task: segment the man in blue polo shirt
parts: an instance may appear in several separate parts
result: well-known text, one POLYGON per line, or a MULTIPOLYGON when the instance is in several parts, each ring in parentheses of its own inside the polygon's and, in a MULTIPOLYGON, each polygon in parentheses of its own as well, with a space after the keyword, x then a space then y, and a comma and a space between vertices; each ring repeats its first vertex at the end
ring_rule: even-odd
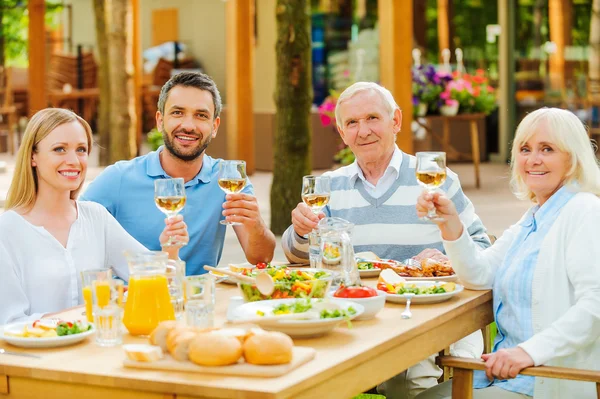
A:
POLYGON ((157 238, 164 227, 164 216, 154 204, 154 182, 157 178, 184 178, 187 199, 185 207, 181 213, 187 223, 190 242, 180 250, 180 256, 187 264, 186 271, 187 275, 204 273, 203 265, 217 265, 222 253, 226 227, 218 222, 224 220, 242 223, 233 227, 249 263, 267 262, 272 259, 275 246, 275 237, 262 220, 252 186, 249 181, 241 193, 225 195, 218 185, 218 174, 220 159, 215 159, 205 154, 205 150, 216 135, 220 122, 221 100, 219 92, 213 80, 205 74, 193 72, 183 72, 172 77, 161 89, 156 116, 157 128, 162 132, 165 144, 156 151, 129 161, 121 161, 110 166, 91 183, 82 199, 101 203, 131 235, 148 248, 158 250, 160 246, 157 238))

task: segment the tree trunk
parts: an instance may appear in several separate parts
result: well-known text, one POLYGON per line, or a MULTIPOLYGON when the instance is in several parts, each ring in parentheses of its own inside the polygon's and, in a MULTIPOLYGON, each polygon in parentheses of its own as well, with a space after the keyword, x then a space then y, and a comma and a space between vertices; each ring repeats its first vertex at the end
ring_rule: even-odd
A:
POLYGON ((418 47, 420 47, 422 50, 427 48, 427 20, 426 16, 427 6, 427 0, 415 0, 414 3, 413 21, 414 33, 414 41, 418 47))
POLYGON ((542 30, 543 12, 544 7, 548 2, 545 0, 536 0, 534 7, 533 13, 533 17, 534 27, 533 26, 534 42, 533 47, 537 49, 541 47, 542 43, 541 30, 542 30))
POLYGON ((99 88, 100 92, 99 99, 99 106, 97 127, 97 131, 99 138, 99 159, 100 165, 105 166, 109 164, 109 153, 110 139, 109 130, 110 108, 110 92, 109 69, 110 62, 108 52, 108 39, 106 23, 107 12, 106 7, 107 0, 94 0, 97 45, 99 60, 99 88))
POLYGON ((131 52, 128 45, 128 28, 130 24, 128 0, 112 0, 108 15, 108 33, 109 79, 110 93, 115 93, 110 98, 110 121, 109 125, 110 143, 109 163, 113 163, 120 160, 132 158, 136 154, 135 143, 135 124, 132 70, 131 52))
POLYGON ((588 72, 589 76, 589 90, 588 94, 589 98, 596 101, 600 100, 600 0, 593 0, 592 11, 590 26, 590 37, 589 42, 590 46, 589 59, 589 68, 588 72))
POLYGON ((310 113, 312 101, 311 66, 311 46, 309 0, 278 0, 276 9, 277 27, 277 42, 276 46, 277 70, 275 101, 277 110, 276 120, 273 183, 271 189, 271 230, 279 236, 291 223, 291 212, 300 200, 302 177, 310 173, 311 169, 309 156, 311 147, 310 113))

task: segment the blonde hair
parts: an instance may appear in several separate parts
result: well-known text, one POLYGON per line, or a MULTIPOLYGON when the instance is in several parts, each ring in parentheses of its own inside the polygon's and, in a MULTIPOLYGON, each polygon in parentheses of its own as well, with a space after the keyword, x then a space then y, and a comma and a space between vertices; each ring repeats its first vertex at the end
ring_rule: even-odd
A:
POLYGON ((400 109, 389 90, 376 83, 370 82, 356 82, 344 90, 340 95, 337 101, 335 111, 336 124, 339 128, 343 128, 339 109, 341 104, 360 92, 369 91, 374 91, 380 95, 389 114, 390 118, 393 118, 395 111, 400 109))
POLYGON ((578 191, 591 193, 600 196, 600 169, 595 154, 595 149, 582 122, 571 111, 555 108, 541 108, 527 115, 518 126, 511 151, 511 187, 517 198, 536 201, 536 196, 526 185, 516 169, 516 159, 522 146, 537 132, 543 129, 548 133, 552 141, 559 150, 569 155, 570 159, 570 166, 563 185, 571 185, 578 191))
MULTIPOLYGON (((92 131, 89 125, 85 120, 69 110, 57 108, 47 108, 37 112, 31 119, 27 125, 20 148, 19 148, 16 159, 15 170, 8 193, 5 205, 6 210, 20 208, 28 211, 35 204, 38 188, 38 184, 37 175, 32 164, 32 156, 39 142, 49 135, 56 128, 64 124, 75 122, 79 122, 83 127, 86 133, 88 144, 88 154, 91 153, 93 139, 92 138, 92 131)), ((82 184, 75 190, 71 191, 70 199, 76 199, 85 179, 85 173, 82 177, 82 184)))

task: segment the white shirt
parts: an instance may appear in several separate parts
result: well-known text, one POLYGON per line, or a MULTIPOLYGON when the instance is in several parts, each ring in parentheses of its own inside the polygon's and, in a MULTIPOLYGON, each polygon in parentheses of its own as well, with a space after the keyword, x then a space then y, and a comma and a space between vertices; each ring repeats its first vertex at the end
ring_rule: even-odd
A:
POLYGON ((387 192, 398 177, 400 168, 402 161, 402 153, 396 145, 395 147, 393 155, 382 177, 378 181, 376 185, 374 185, 367 181, 362 170, 356 161, 349 166, 352 168, 351 173, 353 173, 352 178, 354 182, 357 177, 361 179, 368 194, 374 198, 377 199, 387 192))
MULTIPOLYGON (((536 366, 543 365, 592 370, 600 370, 600 246, 597 242, 600 231, 600 199, 589 193, 577 193, 564 207, 545 237, 540 249, 533 276, 531 310, 534 336, 518 345, 531 356, 536 366)), ((444 246, 458 276, 468 289, 490 289, 505 255, 522 227, 517 223, 510 228, 489 248, 482 250, 470 239, 465 228, 461 237, 455 241, 444 241, 444 246)), ((534 398, 553 399, 569 398, 596 399, 596 388, 594 383, 535 377, 534 398)))
POLYGON ((34 320, 40 318, 43 314, 55 312, 78 305, 83 303, 80 272, 84 270, 111 267, 119 277, 128 280, 129 273, 123 251, 139 252, 147 250, 125 231, 103 206, 98 203, 77 201, 78 215, 70 230, 66 248, 43 227, 33 225, 16 212, 8 211, 0 215, 0 325, 11 322, 34 320))

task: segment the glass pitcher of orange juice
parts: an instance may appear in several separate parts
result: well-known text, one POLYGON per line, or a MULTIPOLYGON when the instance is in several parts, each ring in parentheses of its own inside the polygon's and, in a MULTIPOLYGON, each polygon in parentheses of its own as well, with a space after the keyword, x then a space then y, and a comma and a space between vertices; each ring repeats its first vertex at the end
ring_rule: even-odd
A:
POLYGON ((174 308, 171 302, 166 274, 167 254, 163 252, 156 252, 150 251, 145 253, 125 254, 128 260, 130 272, 128 294, 126 302, 123 323, 131 335, 149 335, 160 322, 167 320, 175 320, 174 308))

